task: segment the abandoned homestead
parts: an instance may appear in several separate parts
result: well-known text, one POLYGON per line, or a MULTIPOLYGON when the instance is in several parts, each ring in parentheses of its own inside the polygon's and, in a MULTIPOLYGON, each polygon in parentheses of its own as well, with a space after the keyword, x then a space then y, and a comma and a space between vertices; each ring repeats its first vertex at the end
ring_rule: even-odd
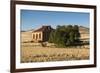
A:
POLYGON ((41 28, 37 29, 32 32, 32 41, 35 42, 44 42, 49 40, 50 32, 54 30, 51 26, 42 26, 41 28))

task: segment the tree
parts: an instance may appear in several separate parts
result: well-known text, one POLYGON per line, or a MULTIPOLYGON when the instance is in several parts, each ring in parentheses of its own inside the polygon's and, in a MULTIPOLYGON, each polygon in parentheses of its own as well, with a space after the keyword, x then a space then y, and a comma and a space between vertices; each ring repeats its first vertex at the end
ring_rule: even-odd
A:
POLYGON ((74 27, 75 37, 75 41, 78 42, 80 37, 79 29, 78 25, 74 25, 73 29, 74 27))
POLYGON ((69 26, 57 26, 57 28, 53 31, 51 33, 49 38, 49 42, 54 43, 58 46, 60 47, 64 47, 68 45, 71 45, 79 41, 80 33, 79 34, 79 29, 77 25, 73 26, 71 25, 67 25, 69 26))
POLYGON ((54 43, 55 35, 55 31, 51 31, 49 38, 49 42, 51 43, 54 43))

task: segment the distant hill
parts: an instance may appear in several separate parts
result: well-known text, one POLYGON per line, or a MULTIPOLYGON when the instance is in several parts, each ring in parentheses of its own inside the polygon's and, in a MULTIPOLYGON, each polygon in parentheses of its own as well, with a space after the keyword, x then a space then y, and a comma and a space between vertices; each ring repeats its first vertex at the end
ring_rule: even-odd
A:
POLYGON ((32 40, 32 31, 34 30, 29 30, 27 31, 21 31, 21 42, 27 42, 32 40))
POLYGON ((81 36, 80 39, 85 40, 89 40, 89 35, 90 37, 89 32, 89 28, 81 26, 79 26, 79 31, 81 36))
POLYGON ((80 33, 89 33, 89 28, 81 26, 79 26, 80 33))

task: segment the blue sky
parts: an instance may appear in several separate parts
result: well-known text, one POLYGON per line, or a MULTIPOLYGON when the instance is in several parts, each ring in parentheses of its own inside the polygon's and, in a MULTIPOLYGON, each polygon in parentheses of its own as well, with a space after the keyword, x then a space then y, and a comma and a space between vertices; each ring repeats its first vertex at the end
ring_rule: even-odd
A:
POLYGON ((90 14, 89 13, 75 12, 65 12, 51 11, 46 11, 32 10, 21 10, 21 30, 29 30, 38 28, 42 26, 43 25, 50 25, 54 28, 56 28, 57 25, 69 25, 67 24, 77 25, 75 24, 82 26, 89 27, 89 23, 90 17, 89 19, 90 14))

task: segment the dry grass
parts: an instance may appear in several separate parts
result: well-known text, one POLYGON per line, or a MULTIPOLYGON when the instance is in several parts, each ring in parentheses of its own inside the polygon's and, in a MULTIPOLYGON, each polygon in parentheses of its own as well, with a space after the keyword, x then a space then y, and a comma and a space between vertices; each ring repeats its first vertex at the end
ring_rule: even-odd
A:
POLYGON ((55 61, 62 61, 67 60, 65 61, 70 60, 82 60, 89 59, 89 48, 78 48, 80 47, 76 48, 75 47, 71 48, 57 48, 43 47, 38 47, 40 46, 36 47, 30 46, 26 45, 28 46, 22 45, 21 50, 21 62, 24 63, 28 62, 26 63, 31 62, 40 62, 55 61))

